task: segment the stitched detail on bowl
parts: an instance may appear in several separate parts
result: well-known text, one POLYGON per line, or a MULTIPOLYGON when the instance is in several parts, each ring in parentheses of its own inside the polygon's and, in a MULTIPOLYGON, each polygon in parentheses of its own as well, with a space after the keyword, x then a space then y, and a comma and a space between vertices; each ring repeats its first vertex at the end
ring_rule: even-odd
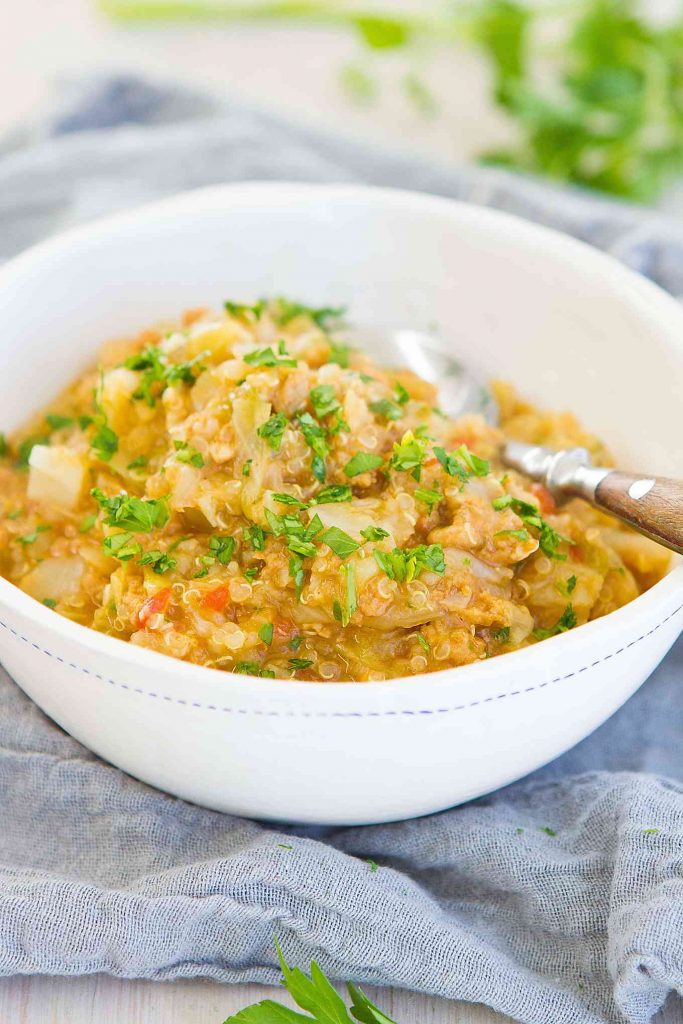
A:
POLYGON ((519 690, 510 691, 460 705, 413 710, 409 709, 365 712, 355 711, 313 712, 287 712, 225 707, 172 697, 114 680, 75 663, 70 662, 35 643, 0 619, 0 627, 12 634, 16 639, 29 645, 39 652, 60 663, 107 684, 136 694, 183 706, 231 714, 252 715, 265 717, 344 718, 391 717, 449 714, 540 690, 575 677, 586 671, 627 651, 656 632, 683 609, 682 603, 650 630, 623 646, 574 671, 519 690))

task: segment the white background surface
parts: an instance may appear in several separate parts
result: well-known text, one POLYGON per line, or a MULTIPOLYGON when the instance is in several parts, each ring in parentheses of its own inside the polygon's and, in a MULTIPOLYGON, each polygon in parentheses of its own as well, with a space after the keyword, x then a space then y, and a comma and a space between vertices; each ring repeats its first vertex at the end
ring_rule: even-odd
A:
MULTIPOLYGON (((447 50, 435 58, 427 77, 441 104, 440 115, 429 119, 418 114, 403 98, 400 88, 401 73, 412 67, 402 55, 382 61, 380 99, 371 109, 352 106, 338 85, 340 68, 360 54, 353 35, 306 28, 296 32, 265 26, 233 26, 115 27, 97 14, 92 0, 0 0, 0 133, 30 117, 51 98, 57 81, 75 80, 84 74, 120 70, 179 80, 228 95, 234 95, 308 121, 336 125, 342 130, 410 149, 415 153, 460 160, 506 138, 507 127, 485 101, 486 73, 475 57, 465 51, 447 50)), ((95 977, 77 979, 13 978, 0 980, 0 1023, 15 1024, 97 1024, 106 1019, 121 1024, 220 1024, 229 1014, 255 1000, 273 995, 273 990, 251 986, 231 988, 200 982, 160 984, 95 977)), ((506 1019, 485 1009, 397 992, 384 992, 377 995, 384 1008, 402 1024, 503 1024, 506 1019)), ((661 1024, 681 1024, 680 1004, 659 1017, 661 1024)))
MULTIPOLYGON (((362 53, 354 33, 306 27, 292 31, 263 23, 256 25, 207 25, 186 24, 125 27, 112 24, 97 12, 97 0, 0 0, 0 131, 35 112, 49 98, 56 81, 111 70, 137 71, 235 95, 300 118, 338 125, 340 130, 410 147, 412 151, 458 159, 507 137, 505 123, 485 102, 486 74, 478 59, 466 50, 445 49, 436 56, 425 76, 442 104, 439 117, 422 117, 403 96, 400 83, 405 70, 420 67, 401 55, 382 58, 363 56, 363 66, 380 72, 381 84, 378 105, 366 109, 352 104, 340 86, 340 69, 362 53)), ((410 7, 410 0, 390 0, 389 7, 410 7)))

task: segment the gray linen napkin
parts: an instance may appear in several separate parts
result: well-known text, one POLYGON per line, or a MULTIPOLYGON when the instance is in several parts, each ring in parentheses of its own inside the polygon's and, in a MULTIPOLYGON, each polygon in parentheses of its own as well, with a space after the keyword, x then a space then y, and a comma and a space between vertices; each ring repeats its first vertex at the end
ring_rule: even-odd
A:
MULTIPOLYGON (((646 1023, 672 990, 683 992, 683 790, 681 786, 683 715, 679 693, 683 648, 680 644, 637 695, 597 732, 551 765, 512 787, 466 806, 408 823, 344 829, 279 828, 214 813, 165 796, 105 765, 44 717, 0 671, 0 973, 111 974, 160 979, 201 976, 229 982, 278 981, 271 936, 276 930, 288 959, 304 967, 313 956, 334 976, 483 1002, 528 1024, 646 1023)), ((181 189, 220 181, 273 178, 319 181, 361 181, 426 190, 506 209, 570 232, 607 250, 677 294, 683 295, 683 234, 653 215, 577 193, 564 192, 498 171, 436 166, 287 123, 243 107, 219 106, 203 96, 119 78, 93 84, 72 96, 68 106, 29 127, 0 147, 0 259, 72 223, 181 189)))

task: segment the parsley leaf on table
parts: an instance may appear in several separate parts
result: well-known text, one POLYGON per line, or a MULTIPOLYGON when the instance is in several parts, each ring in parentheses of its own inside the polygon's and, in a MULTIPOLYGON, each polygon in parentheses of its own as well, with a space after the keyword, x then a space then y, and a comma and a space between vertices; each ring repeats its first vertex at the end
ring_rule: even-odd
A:
POLYGON ((302 1013, 269 999, 249 1006, 228 1018, 223 1024, 356 1024, 397 1024, 385 1014, 356 986, 350 983, 346 986, 353 1005, 349 1008, 314 960, 310 965, 310 977, 298 968, 290 968, 286 962, 277 941, 276 947, 283 976, 283 984, 298 1006, 307 1013, 302 1013))

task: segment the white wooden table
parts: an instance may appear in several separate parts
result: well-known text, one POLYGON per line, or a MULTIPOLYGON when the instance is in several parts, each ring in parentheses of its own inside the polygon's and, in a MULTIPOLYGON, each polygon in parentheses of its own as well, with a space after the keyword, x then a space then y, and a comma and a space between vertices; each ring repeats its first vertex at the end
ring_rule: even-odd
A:
MULTIPOLYGON (((232 1013, 259 999, 276 997, 295 1005, 275 989, 261 986, 221 986, 207 982, 156 983, 152 982, 123 982, 103 976, 81 979, 19 978, 0 980, 0 1021, 4 1024, 99 1024, 104 1020, 119 1024, 221 1024, 232 1013)), ((368 989, 368 993, 378 1000, 378 1005, 402 1024, 504 1024, 510 1020, 479 1006, 452 1003, 409 993, 368 989)))
MULTIPOLYGON (((96 14, 96 0, 0 0, 0 132, 30 117, 49 100, 56 79, 76 79, 84 74, 115 70, 158 76, 234 95, 305 120, 339 124, 340 130, 402 147, 409 138, 414 152, 449 159, 461 160, 505 138, 505 124, 484 99, 485 71, 468 51, 455 58, 450 50, 435 58, 428 78, 442 105, 441 118, 423 118, 403 101, 400 85, 403 57, 393 58, 381 74, 382 96, 376 108, 353 108, 340 91, 338 71, 345 62, 356 58, 359 50, 352 36, 311 29, 290 34, 271 27, 153 27, 129 31, 112 26, 96 14)), ((272 997, 276 990, 257 986, 226 987, 198 981, 167 984, 122 981, 98 976, 78 979, 38 978, 0 979, 0 1024, 98 1024, 105 1019, 121 1024, 220 1024, 233 1012, 259 999, 272 997)), ((375 994, 382 1007, 401 1024, 503 1024, 507 1019, 483 1007, 450 1002, 386 989, 375 994)), ((660 1015, 658 1024, 683 1024, 680 1003, 660 1015)), ((412 0, 391 0, 391 6, 411 6, 412 0)))
MULTIPOLYGON (((77 979, 31 978, 0 979, 0 1023, 5 1024, 101 1024, 104 1020, 122 1024, 221 1024, 231 1013, 263 998, 276 998, 293 1003, 276 989, 262 986, 221 986, 209 982, 193 981, 172 983, 126 982, 103 976, 77 979)), ((511 1019, 479 1005, 452 1002, 393 990, 379 990, 368 988, 367 993, 399 1024, 511 1024, 511 1019)), ((669 1003, 655 1019, 654 1024, 683 1024, 683 1002, 677 1000, 669 1003)))

